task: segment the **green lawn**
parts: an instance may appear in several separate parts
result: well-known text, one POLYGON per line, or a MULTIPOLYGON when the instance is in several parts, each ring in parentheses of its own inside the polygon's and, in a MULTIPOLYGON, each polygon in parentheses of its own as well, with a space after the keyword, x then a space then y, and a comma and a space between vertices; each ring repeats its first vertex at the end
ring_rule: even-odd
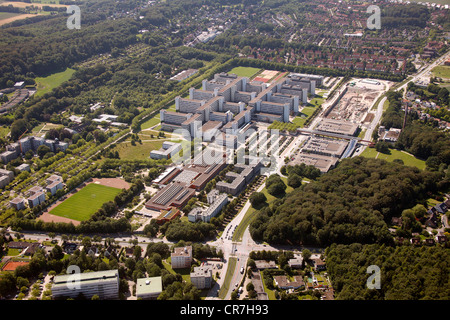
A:
POLYGON ((409 166, 414 166, 422 170, 424 170, 426 166, 425 161, 416 158, 411 154, 394 149, 390 149, 390 154, 379 153, 373 148, 366 148, 361 155, 362 156, 370 158, 374 158, 383 159, 391 162, 395 159, 401 159, 404 163, 404 165, 409 166), (378 158, 377 156, 378 153, 378 158))
POLYGON ((40 96, 44 94, 49 92, 60 85, 64 82, 70 79, 75 71, 74 69, 68 68, 65 71, 57 73, 52 74, 46 77, 37 77, 35 80, 37 87, 37 89, 36 96, 40 96))
POLYGON ((17 16, 21 15, 22 13, 3 12, 0 12, 0 21, 3 20, 17 16))
POLYGON ((121 192, 121 189, 106 186, 93 183, 91 183, 50 211, 51 214, 79 221, 83 221, 88 219, 93 214, 106 202, 114 200, 115 196, 121 192))
POLYGON ((321 106, 323 103, 325 99, 321 96, 317 95, 319 96, 317 96, 312 99, 311 100, 309 104, 307 105, 310 106, 321 106))
POLYGON ((267 288, 265 282, 264 283, 264 278, 262 273, 260 270, 260 276, 264 289, 265 292, 267 293, 269 301, 270 300, 277 300, 275 296, 275 294, 274 290, 271 290, 267 288))
POLYGON ((433 76, 443 78, 450 79, 450 66, 446 66, 440 65, 442 66, 437 66, 431 70, 433 76))
POLYGON ((150 159, 150 151, 160 149, 164 141, 168 140, 166 139, 157 140, 156 134, 155 136, 154 141, 143 141, 142 143, 136 142, 134 146, 129 142, 126 141, 118 144, 112 151, 118 151, 120 159, 125 160, 145 160, 150 159))
POLYGON ((8 127, 4 126, 0 126, 0 136, 1 138, 5 138, 8 134, 10 131, 10 129, 8 127))
POLYGON ((316 109, 316 107, 309 106, 305 106, 300 112, 298 116, 296 116, 292 122, 298 126, 300 127, 304 127, 304 124, 306 120, 307 119, 313 114, 316 109))
POLYGON ((236 74, 237 76, 246 77, 250 78, 257 74, 257 73, 261 71, 261 69, 252 67, 236 67, 229 71, 230 74, 236 74))
POLYGON ((141 129, 144 130, 148 129, 159 124, 160 122, 160 116, 161 115, 157 114, 156 115, 145 122, 141 125, 141 129))
POLYGON ((234 257, 230 257, 232 258, 229 258, 227 271, 225 277, 224 282, 219 291, 219 295, 218 295, 220 299, 224 300, 229 289, 231 280, 234 273, 234 268, 235 270, 237 259, 234 257))

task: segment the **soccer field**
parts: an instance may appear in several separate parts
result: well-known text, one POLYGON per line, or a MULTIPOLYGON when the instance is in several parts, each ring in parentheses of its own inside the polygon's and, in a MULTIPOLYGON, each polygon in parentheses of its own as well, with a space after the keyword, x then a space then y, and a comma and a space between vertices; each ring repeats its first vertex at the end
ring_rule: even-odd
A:
POLYGON ((105 202, 113 201, 116 195, 120 193, 121 189, 106 186, 93 183, 91 183, 53 209, 48 213, 55 215, 79 221, 83 221, 89 219, 91 215, 95 213, 105 202))
POLYGON ((229 71, 230 74, 235 74, 238 76, 244 77, 248 77, 250 78, 262 70, 258 68, 248 67, 236 67, 229 71))

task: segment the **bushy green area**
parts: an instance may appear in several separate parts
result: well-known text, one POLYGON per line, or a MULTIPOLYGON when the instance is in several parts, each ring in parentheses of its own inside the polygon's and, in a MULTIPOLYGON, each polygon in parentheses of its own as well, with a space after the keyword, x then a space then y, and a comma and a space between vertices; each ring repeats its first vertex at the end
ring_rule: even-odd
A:
POLYGON ((93 214, 106 202, 114 200, 114 197, 120 193, 121 189, 106 186, 93 183, 91 183, 50 211, 51 214, 79 221, 83 221, 89 219, 92 214, 93 214))
POLYGON ((332 281, 336 300, 354 300, 358 299, 375 300, 383 299, 388 300, 447 300, 450 294, 449 278, 450 270, 450 258, 448 249, 440 246, 423 247, 403 246, 392 247, 378 244, 364 245, 356 243, 349 245, 338 245, 334 244, 326 250, 327 271, 332 281), (380 267, 380 289, 368 289, 366 283, 371 274, 367 272, 367 268, 372 265, 380 267))
POLYGON ((254 240, 272 243, 290 243, 326 246, 332 243, 392 243, 393 239, 388 229, 386 221, 390 221, 393 216, 399 216, 403 210, 412 206, 425 197, 427 192, 434 192, 441 177, 439 173, 423 172, 418 169, 376 159, 358 158, 345 159, 333 170, 323 175, 315 181, 303 185, 287 195, 287 197, 275 206, 262 208, 256 219, 250 226, 250 231, 254 240))

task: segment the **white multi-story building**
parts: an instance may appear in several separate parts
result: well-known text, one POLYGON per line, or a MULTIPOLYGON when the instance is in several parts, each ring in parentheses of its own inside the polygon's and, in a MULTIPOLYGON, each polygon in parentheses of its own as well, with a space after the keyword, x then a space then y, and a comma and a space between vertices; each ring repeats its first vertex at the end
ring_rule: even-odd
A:
POLYGON ((192 246, 188 246, 184 247, 178 247, 174 249, 174 251, 171 255, 171 265, 173 269, 180 268, 187 268, 191 266, 192 256, 192 246))
POLYGON ((190 275, 191 283, 199 289, 203 289, 210 288, 212 283, 212 271, 210 267, 206 266, 202 266, 198 267, 195 267, 193 272, 190 275))
POLYGON ((119 292, 119 275, 118 270, 109 270, 105 271, 91 272, 84 273, 61 275, 54 277, 52 288, 52 294, 53 298, 77 298, 81 293, 84 297, 89 299, 96 295, 101 299, 117 299, 119 292))

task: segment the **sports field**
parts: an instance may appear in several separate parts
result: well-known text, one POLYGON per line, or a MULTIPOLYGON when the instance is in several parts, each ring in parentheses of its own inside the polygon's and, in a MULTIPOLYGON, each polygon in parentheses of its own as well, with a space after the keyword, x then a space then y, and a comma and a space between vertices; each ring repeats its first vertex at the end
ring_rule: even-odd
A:
POLYGON ((89 219, 91 215, 95 213, 105 202, 113 201, 116 195, 120 193, 122 189, 102 185, 93 183, 90 183, 75 194, 60 204, 48 213, 50 214, 67 218, 79 221, 83 221, 89 219))
POLYGON ((256 74, 261 71, 261 69, 250 67, 243 67, 239 66, 234 68, 231 71, 227 72, 231 74, 235 74, 238 76, 251 78, 252 77, 256 74))

